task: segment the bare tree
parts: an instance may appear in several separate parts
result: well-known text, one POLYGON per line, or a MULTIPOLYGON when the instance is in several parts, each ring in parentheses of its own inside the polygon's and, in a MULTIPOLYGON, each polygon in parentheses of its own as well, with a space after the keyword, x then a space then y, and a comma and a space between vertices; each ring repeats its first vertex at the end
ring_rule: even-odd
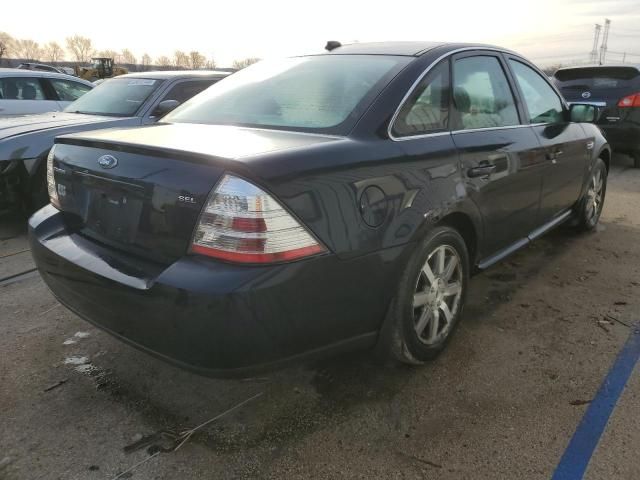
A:
POLYGON ((217 65, 216 64, 215 60, 212 57, 211 59, 207 61, 205 65, 207 69, 211 69, 211 70, 215 69, 217 65))
POLYGON ((141 58, 142 71, 146 70, 151 63, 151 57, 146 53, 145 52, 141 58))
POLYGON ((138 62, 135 56, 130 50, 126 49, 124 49, 121 54, 122 62, 122 63, 134 65, 138 62))
POLYGON ((205 64, 206 59, 205 59, 204 55, 203 55, 197 51, 192 51, 189 53, 191 68, 194 69, 198 69, 204 66, 205 64))
POLYGON ((69 37, 66 39, 67 49, 70 50, 75 60, 80 63, 88 63, 93 55, 93 48, 91 38, 83 37, 79 35, 74 35, 73 37, 69 37))
POLYGON ((156 59, 156 63, 160 66, 165 67, 173 65, 171 59, 166 56, 161 56, 156 59))
POLYGON ((247 67, 261 60, 260 59, 260 58, 253 57, 249 57, 241 60, 235 60, 233 63, 233 68, 238 69, 242 69, 247 67))
POLYGON ((190 68, 190 58, 185 52, 178 50, 174 52, 174 66, 178 68, 190 68))
POLYGON ((15 40, 8 33, 4 32, 0 32, 0 62, 3 58, 7 58, 14 53, 15 44, 15 40))
POLYGON ((39 61, 42 55, 42 50, 37 42, 30 39, 24 39, 16 41, 16 50, 18 56, 27 60, 35 61, 39 61))
POLYGON ((100 57, 110 58, 113 59, 114 63, 120 63, 122 56, 120 53, 114 50, 108 49, 98 51, 96 55, 100 57))
POLYGON ((64 50, 57 42, 53 41, 43 47, 43 54, 46 59, 50 62, 56 62, 60 61, 64 59, 64 50))

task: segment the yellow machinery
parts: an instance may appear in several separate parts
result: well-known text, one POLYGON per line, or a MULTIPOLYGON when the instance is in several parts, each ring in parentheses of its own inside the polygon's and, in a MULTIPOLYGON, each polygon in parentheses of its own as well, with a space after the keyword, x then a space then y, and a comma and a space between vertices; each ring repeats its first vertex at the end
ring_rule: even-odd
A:
POLYGON ((129 73, 128 72, 127 68, 114 66, 113 62, 113 58, 101 57, 94 57, 90 66, 76 66, 75 69, 76 76, 89 81, 94 81, 100 79, 109 78, 129 73))

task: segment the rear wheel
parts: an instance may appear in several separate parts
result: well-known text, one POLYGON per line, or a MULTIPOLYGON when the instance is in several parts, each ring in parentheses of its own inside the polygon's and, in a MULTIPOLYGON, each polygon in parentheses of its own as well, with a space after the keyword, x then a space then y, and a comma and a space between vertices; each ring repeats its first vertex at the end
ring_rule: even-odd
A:
POLYGON ((591 173, 585 196, 579 208, 578 215, 578 228, 587 231, 595 228, 599 220, 604 203, 607 183, 607 169, 603 159, 598 159, 591 173))
POLYGON ((449 227, 439 227, 432 231, 422 243, 410 261, 400 283, 396 298, 392 338, 392 350, 394 357, 403 362, 413 364, 420 364, 437 356, 444 348, 462 315, 469 275, 469 263, 467 249, 464 241, 457 231, 449 227))

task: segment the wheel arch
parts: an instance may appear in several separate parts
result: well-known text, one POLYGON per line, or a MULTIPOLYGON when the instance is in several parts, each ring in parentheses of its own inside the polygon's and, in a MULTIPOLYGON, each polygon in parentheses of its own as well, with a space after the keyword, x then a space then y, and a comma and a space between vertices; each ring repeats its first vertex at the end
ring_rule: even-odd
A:
POLYGON ((455 229, 462 236, 468 251, 470 264, 471 268, 476 262, 478 251, 479 238, 477 229, 471 217, 465 213, 457 211, 448 214, 438 221, 438 223, 434 226, 447 226, 455 229))

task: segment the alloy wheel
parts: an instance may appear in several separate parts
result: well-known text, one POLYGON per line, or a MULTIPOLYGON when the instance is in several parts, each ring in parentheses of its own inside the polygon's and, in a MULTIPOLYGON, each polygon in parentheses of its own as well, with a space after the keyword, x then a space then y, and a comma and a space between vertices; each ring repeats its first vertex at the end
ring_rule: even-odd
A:
POLYGON ((602 170, 597 170, 595 174, 592 176, 587 193, 586 206, 586 218, 591 222, 599 216, 602 207, 604 180, 602 170))
POLYGON ((433 345, 444 339, 449 333, 459 309, 462 295, 463 281, 462 264, 459 253, 450 245, 440 245, 430 253, 418 276, 413 297, 413 309, 414 327, 419 340, 426 345, 433 345))

